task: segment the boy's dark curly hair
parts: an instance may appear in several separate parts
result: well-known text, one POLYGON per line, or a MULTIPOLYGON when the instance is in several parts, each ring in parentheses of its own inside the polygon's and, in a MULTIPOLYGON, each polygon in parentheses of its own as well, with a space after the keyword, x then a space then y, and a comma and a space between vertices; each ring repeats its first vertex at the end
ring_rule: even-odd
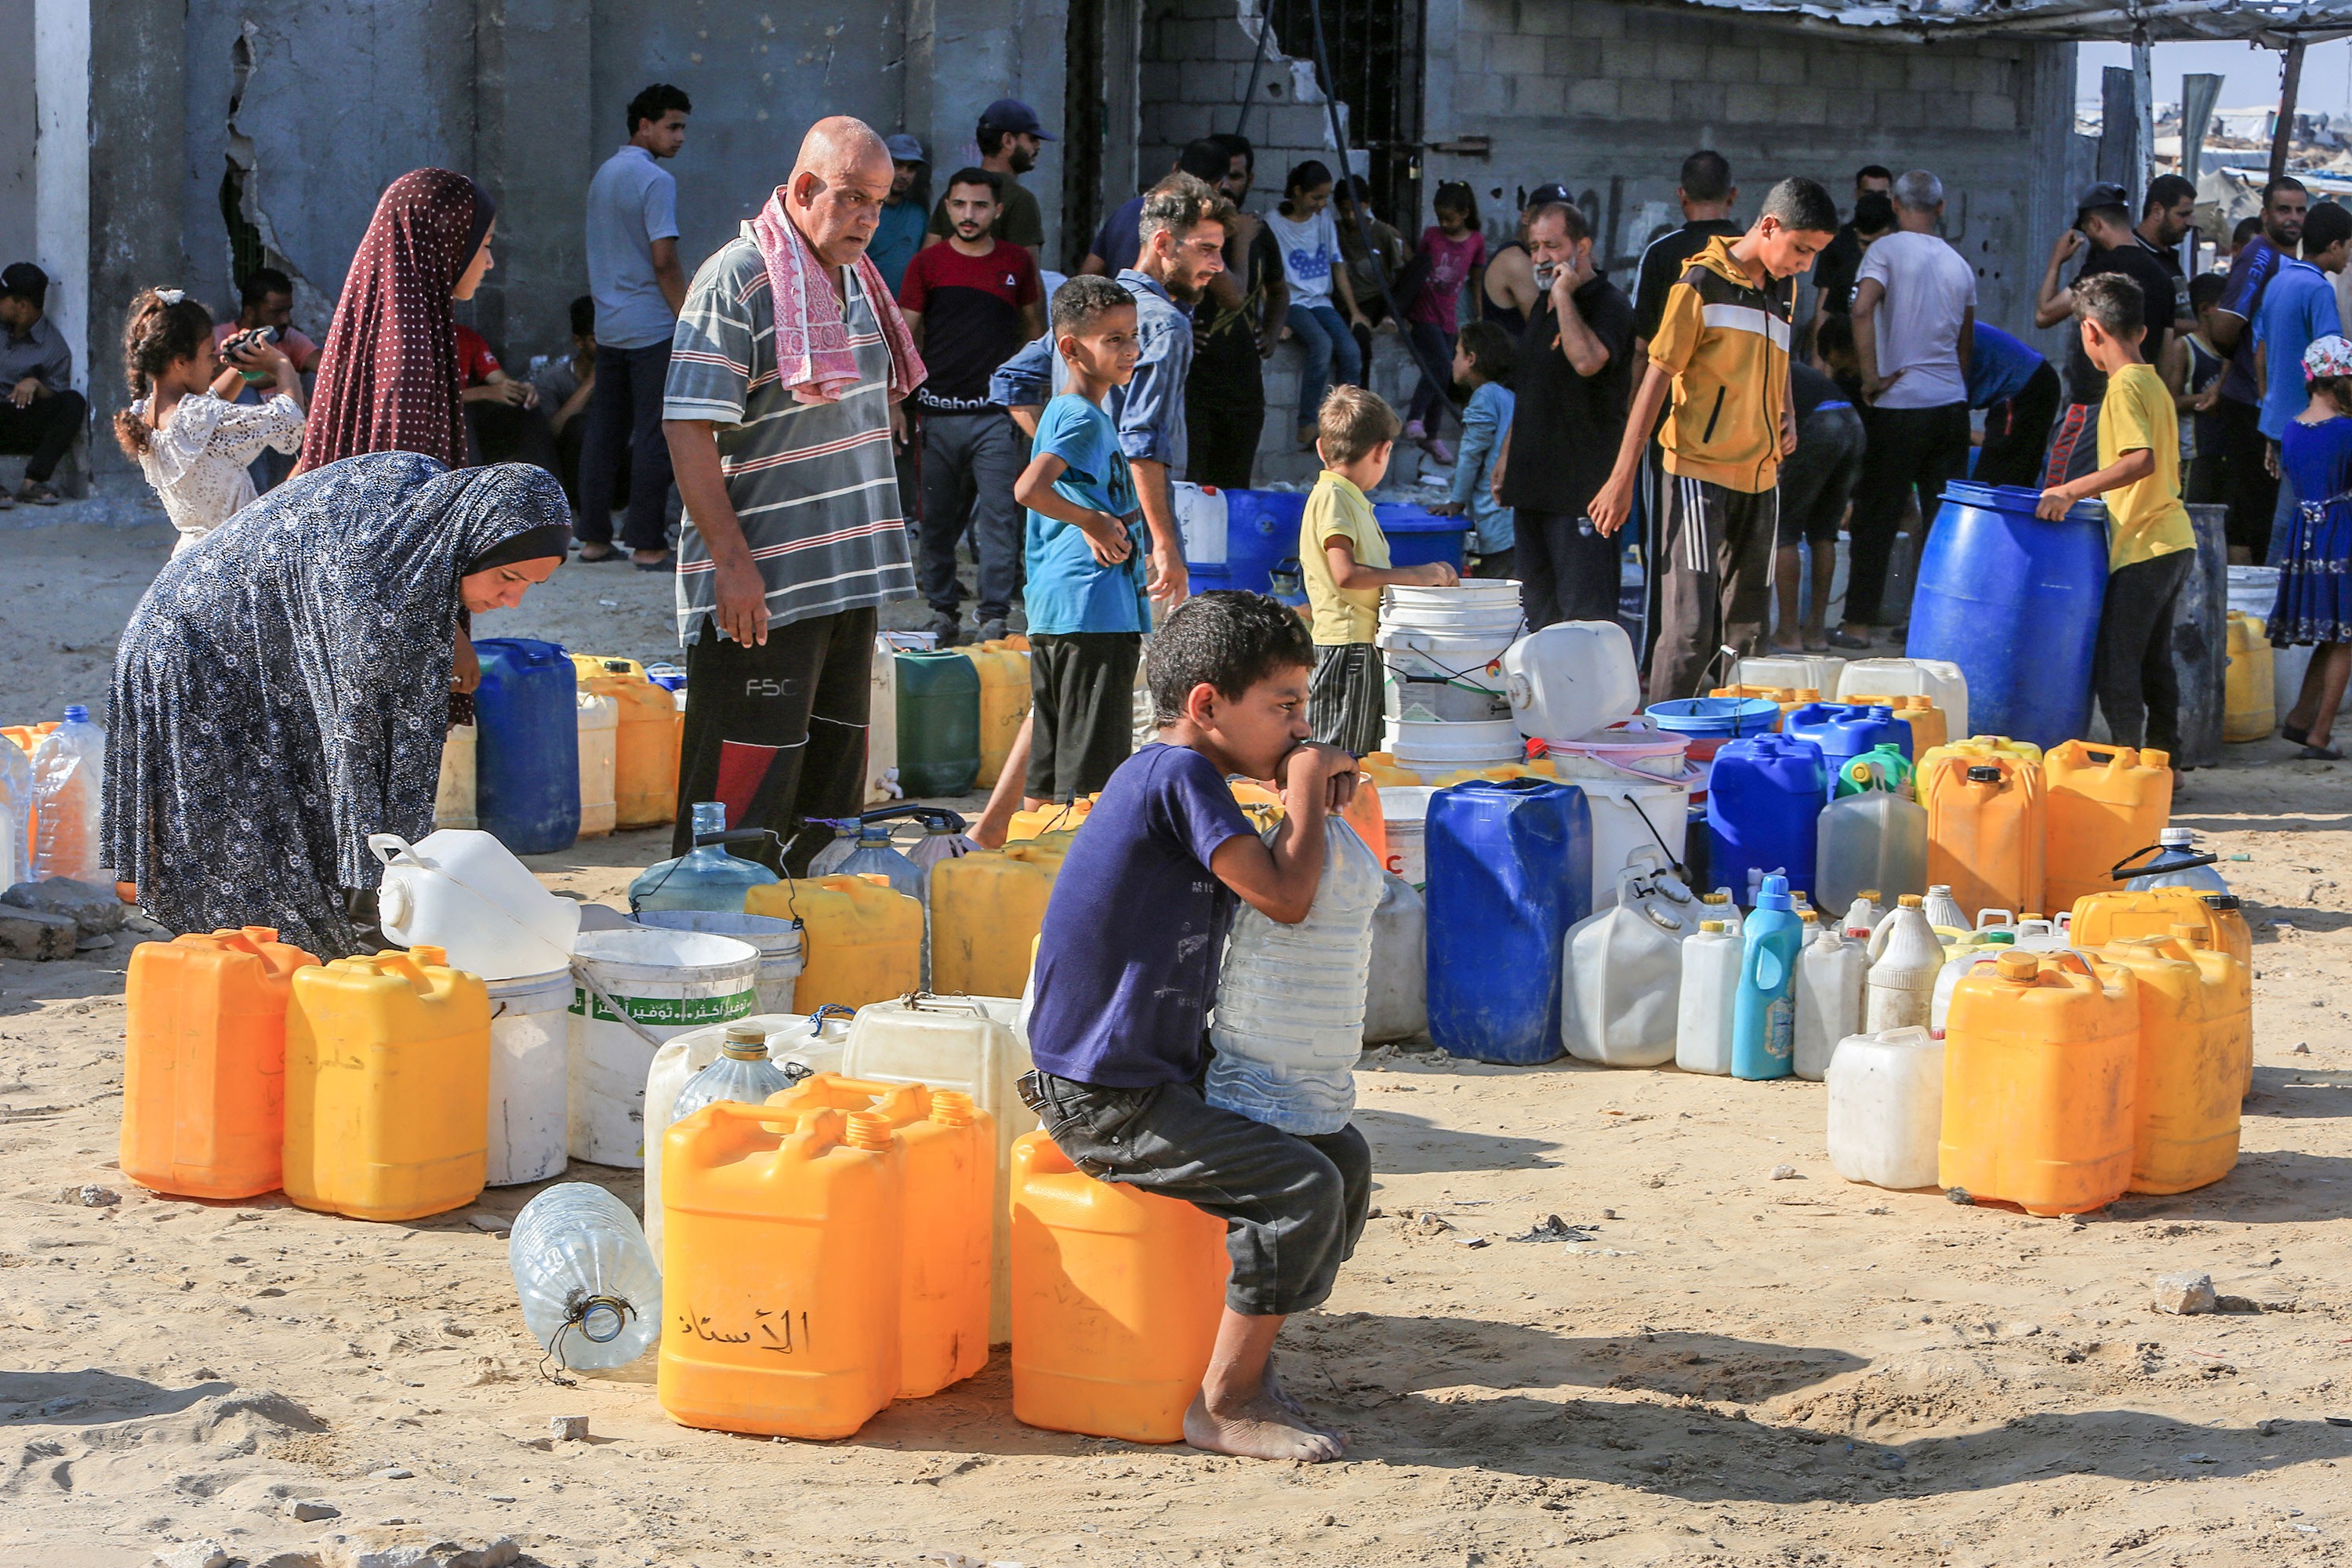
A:
POLYGON ((1188 695, 1203 682, 1229 700, 1239 699, 1254 685, 1281 668, 1312 667, 1316 654, 1308 629, 1297 613, 1272 597, 1246 591, 1215 590, 1191 597, 1171 616, 1153 640, 1147 659, 1147 677, 1158 725, 1168 725, 1181 718, 1188 695))

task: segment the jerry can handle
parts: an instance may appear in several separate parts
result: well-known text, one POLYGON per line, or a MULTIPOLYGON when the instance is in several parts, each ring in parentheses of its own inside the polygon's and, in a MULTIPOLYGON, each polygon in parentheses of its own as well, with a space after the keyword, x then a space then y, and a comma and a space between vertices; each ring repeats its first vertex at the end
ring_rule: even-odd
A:
MULTIPOLYGON (((2166 846, 2153 845, 2134 851, 2110 869, 2112 880, 2126 881, 2147 871, 2147 866, 2135 868, 2133 863, 2144 857, 2166 852, 2166 846)), ((2215 865, 2220 858, 2216 852, 2206 851, 2183 855, 2169 863, 2164 869, 2182 869, 2215 865)))
POLYGON ((1912 1047, 1924 1047, 1934 1043, 1930 1030, 1923 1026, 1904 1026, 1884 1031, 1879 1036, 1880 1043, 1912 1047))
POLYGON ((371 834, 366 840, 367 848, 388 868, 403 858, 415 865, 423 865, 410 842, 399 835, 388 833, 371 834))
POLYGON ((968 1000, 951 999, 918 988, 897 998, 900 1004, 915 1011, 929 1010, 968 1012, 975 1017, 988 1019, 990 1016, 985 1009, 968 1000))
POLYGON ((1777 953, 1769 947, 1759 947, 1755 974, 1757 982, 1760 987, 1768 991, 1776 991, 1787 976, 1787 967, 1777 953))

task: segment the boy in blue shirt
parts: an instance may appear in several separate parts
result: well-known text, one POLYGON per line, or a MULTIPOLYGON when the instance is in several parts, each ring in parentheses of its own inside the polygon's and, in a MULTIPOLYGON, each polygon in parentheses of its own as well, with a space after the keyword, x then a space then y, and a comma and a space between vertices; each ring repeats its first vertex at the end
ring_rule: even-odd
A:
POLYGON ((1232 1271, 1211 1363, 1183 1422, 1186 1441, 1212 1452, 1312 1462, 1339 1458, 1345 1439, 1310 1423, 1274 1375, 1272 1345, 1286 1316, 1320 1305, 1362 1231, 1370 1198, 1370 1151, 1353 1125, 1329 1135, 1297 1136, 1204 1101, 1201 1084, 1209 1061, 1205 1027, 1226 934, 1243 899, 1277 922, 1297 923, 1308 914, 1323 869, 1326 817, 1351 798, 1357 763, 1342 750, 1308 742, 1308 685, 1315 650, 1303 622, 1276 599, 1221 590, 1189 599, 1156 635, 1146 667, 1160 736, 1118 768, 1067 851, 1049 901, 1036 960, 1029 1031, 1034 1070, 1021 1079, 1021 1093, 1062 1152, 1086 1173, 1185 1201, 1226 1221, 1232 1271), (1268 844, 1231 795, 1228 774, 1279 782, 1286 816, 1268 844))
POLYGON ((1099 791, 1132 748, 1131 691, 1149 613, 1144 569, 1150 542, 1117 426, 1101 405, 1111 388, 1129 384, 1140 354, 1135 302, 1112 279, 1080 276, 1063 284, 1052 297, 1051 331, 1067 371, 1067 391, 1049 401, 1038 421, 1031 461, 1015 484, 1014 498, 1028 509, 1025 552, 1033 700, 1024 786, 1029 810, 1099 791))

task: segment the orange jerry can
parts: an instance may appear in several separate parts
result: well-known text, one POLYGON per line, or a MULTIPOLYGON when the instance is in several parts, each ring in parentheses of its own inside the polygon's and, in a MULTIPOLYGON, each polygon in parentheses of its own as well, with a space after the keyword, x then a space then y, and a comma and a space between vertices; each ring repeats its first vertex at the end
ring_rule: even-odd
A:
POLYGON ((478 976, 447 967, 445 949, 419 945, 295 971, 288 1016, 283 1187, 289 1198, 300 1206, 372 1220, 407 1220, 457 1209, 478 1197, 487 1177, 490 1011, 485 984, 478 976))
POLYGON ((152 1190, 191 1197, 230 1200, 278 1190, 282 1183, 287 1020, 293 972, 320 963, 313 954, 278 941, 274 928, 248 927, 142 943, 131 952, 127 984, 124 1100, 120 1139, 120 1167, 127 1177, 152 1190))
POLYGON ((2046 873, 2043 909, 2069 910, 2080 898, 2117 889, 2110 869, 2141 847, 2157 842, 2157 835, 2169 821, 2174 781, 2167 752, 2095 745, 2072 739, 2046 752, 2042 762, 2046 805, 2046 873))
POLYGON ((1102 1183, 1079 1172, 1041 1130, 1016 1140, 1012 1152, 1012 1343, 1014 1415, 1029 1426, 1146 1443, 1181 1442, 1183 1414, 1198 1394, 1212 1352, 1230 1268, 1223 1222, 1186 1203, 1128 1186, 1102 1183))
POLYGON ((1966 1189, 1972 1196, 2016 1202, 2030 1214, 2047 1215, 2097 1210, 2128 1190, 2134 1161, 2140 1004, 2133 971, 2065 952, 2011 952, 1959 978, 1948 1014, 1938 1184, 1966 1189))
POLYGON ((1972 919, 1983 908, 2020 910, 2044 909, 2046 807, 2039 757, 2030 761, 2011 752, 1969 752, 1948 747, 1920 770, 1916 792, 1927 810, 1927 883, 1949 885, 1955 901, 1972 919))
POLYGON ((2129 937, 2169 934, 2176 923, 2200 924, 2207 932, 2208 945, 2234 956, 2251 971, 2251 934, 2237 895, 2176 887, 2135 891, 2120 887, 2076 900, 2069 931, 2074 946, 2090 949, 2129 937))
POLYGON ((2232 1169, 2239 1154, 2242 1100, 2252 1045, 2243 968, 2231 955, 2204 947, 2202 927, 2181 925, 2169 935, 2124 939, 2100 950, 2102 960, 2132 971, 2137 979, 2140 1022, 2132 1192, 2176 1194, 2217 1182, 2232 1169))
POLYGON ((649 682, 642 665, 625 658, 572 654, 580 691, 614 698, 619 707, 615 755, 614 795, 616 826, 624 829, 661 825, 676 820, 682 720, 671 691, 649 682))
POLYGON ((826 1109, 795 1112, 766 1105, 716 1102, 671 1125, 665 1137, 662 1183, 665 1327, 658 1358, 657 1399, 671 1419, 694 1427, 807 1439, 848 1437, 892 1401, 898 1388, 905 1174, 904 1145, 880 1115, 826 1109))
POLYGON ((800 1111, 824 1109, 873 1112, 888 1124, 902 1141, 905 1163, 904 1211, 920 1219, 905 1230, 901 1263, 899 1383, 896 1392, 899 1398, 923 1398, 980 1372, 986 1363, 989 1345, 995 1184, 995 1121, 965 1093, 820 1073, 769 1098, 769 1106, 800 1111))

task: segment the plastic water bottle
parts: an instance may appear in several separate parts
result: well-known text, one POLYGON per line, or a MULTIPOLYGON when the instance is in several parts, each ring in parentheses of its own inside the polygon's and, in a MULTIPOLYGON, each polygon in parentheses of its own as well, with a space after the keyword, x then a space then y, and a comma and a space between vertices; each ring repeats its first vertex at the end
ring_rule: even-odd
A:
MULTIPOLYGON (((1697 931, 1683 940, 1677 1006, 1675 1064, 1680 1070, 1724 1076, 1731 1072, 1734 1009, 1738 994, 1742 952, 1740 936, 1721 919, 1702 920, 1697 931)), ((1710 913, 1719 906, 1707 905, 1710 913)))
POLYGON ((2227 893, 2232 890, 2213 867, 2214 855, 2197 850, 2195 831, 2183 827, 2168 827, 2159 831, 2158 852, 2128 882, 2127 890, 2139 891, 2172 887, 2189 888, 2203 893, 2227 893))
POLYGON ((1796 1077, 1821 1082, 1842 1039, 1861 1032, 1868 963, 1863 942, 1847 940, 1833 925, 1805 949, 1799 959, 1794 998, 1794 1039, 1792 1067, 1796 1077))
POLYGON ((924 902, 928 903, 928 891, 933 868, 940 861, 962 857, 978 847, 963 831, 959 819, 943 814, 925 817, 925 836, 906 857, 915 868, 922 887, 924 902))
POLYGON ((1949 885, 1937 884, 1928 887, 1923 904, 1923 909, 1932 927, 1966 931, 1971 929, 1971 922, 1954 899, 1949 885))
POLYGON ((32 878, 34 852, 31 827, 35 792, 31 760, 11 739, 0 735, 0 890, 32 878))
POLYGON ((918 869, 913 861, 892 846, 888 823, 866 821, 860 824, 855 847, 833 870, 843 875, 884 875, 892 889, 928 904, 929 875, 918 869))
POLYGON ((791 1087, 796 1079, 769 1058, 765 1026, 738 1024, 727 1027, 719 1056, 693 1077, 677 1094, 671 1121, 681 1121, 714 1100, 761 1104, 772 1095, 791 1087))
POLYGON ((1764 876, 1757 895, 1758 904, 1743 924, 1739 982, 1733 1018, 1732 1076, 1747 1080, 1786 1077, 1792 1071, 1795 973, 1802 926, 1793 910, 1786 877, 1776 872, 1764 876))
POLYGON ((60 876, 95 882, 100 868, 100 824, 102 806, 106 731, 89 719, 89 709, 78 704, 66 708, 60 726, 39 742, 32 760, 35 805, 38 814, 33 875, 37 880, 60 876))
POLYGON ((730 854, 723 844, 701 842, 727 831, 725 805, 708 802, 692 805, 692 821, 697 845, 685 856, 653 864, 631 884, 629 894, 631 910, 694 910, 742 913, 748 889, 777 883, 782 879, 765 866, 730 854))
POLYGON ((526 1205, 510 1231, 509 1265, 527 1326, 544 1350, 564 1368, 609 1369, 631 1363, 658 1342, 662 1326, 662 1279, 635 1216, 604 1187, 568 1182, 546 1189, 526 1205))
POLYGON ((1901 895, 1897 909, 1884 921, 1871 942, 1864 1032, 1874 1035, 1895 1028, 1928 1026, 1936 982, 1945 964, 1942 946, 1924 912, 1923 902, 1916 895, 1901 895))

